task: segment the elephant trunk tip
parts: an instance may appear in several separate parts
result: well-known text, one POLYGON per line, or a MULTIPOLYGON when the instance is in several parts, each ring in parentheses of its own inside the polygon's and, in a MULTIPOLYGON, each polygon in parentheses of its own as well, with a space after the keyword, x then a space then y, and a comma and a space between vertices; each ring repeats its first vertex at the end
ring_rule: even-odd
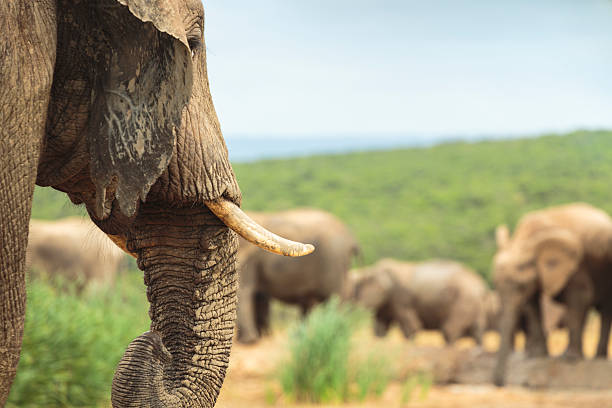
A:
POLYGON ((163 382, 164 367, 171 362, 172 357, 164 345, 159 334, 150 331, 143 334, 130 343, 124 355, 120 361, 112 382, 111 401, 113 407, 128 407, 145 406, 152 407, 177 406, 178 401, 172 401, 173 397, 166 392, 163 382))

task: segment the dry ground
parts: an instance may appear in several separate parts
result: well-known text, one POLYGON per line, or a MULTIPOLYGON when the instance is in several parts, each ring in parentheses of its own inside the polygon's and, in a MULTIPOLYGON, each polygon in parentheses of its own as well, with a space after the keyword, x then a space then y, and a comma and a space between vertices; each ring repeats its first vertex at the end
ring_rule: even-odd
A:
MULTIPOLYGON (((445 373, 444 363, 451 360, 455 354, 475 352, 474 343, 468 339, 462 339, 454 348, 445 348, 441 334, 434 332, 420 332, 413 341, 405 341, 397 330, 393 330, 390 335, 383 339, 374 338, 368 331, 359 332, 357 339, 359 350, 376 350, 389 356, 396 366, 397 380, 391 384, 380 399, 372 399, 365 402, 341 405, 345 407, 400 407, 433 408, 449 407, 456 408, 512 407, 523 408, 550 408, 554 407, 581 408, 603 408, 612 407, 612 389, 603 390, 571 389, 534 390, 518 387, 497 388, 491 385, 460 384, 431 387, 424 399, 419 388, 415 389, 407 403, 406 394, 405 380, 417 370, 436 370, 445 373)), ((274 372, 285 356, 287 348, 286 330, 277 330, 274 334, 251 346, 236 344, 233 349, 230 368, 217 405, 221 408, 245 407, 252 408, 275 406, 303 407, 308 405, 291 404, 281 396, 278 383, 274 379, 274 372)), ((585 333, 585 352, 589 357, 594 354, 598 337, 599 324, 597 318, 592 318, 585 333)), ((553 355, 561 354, 567 343, 567 333, 560 331, 553 334, 549 340, 549 347, 553 355)), ((484 350, 495 351, 499 341, 496 333, 488 333, 485 339, 484 350)), ((612 371, 605 371, 603 375, 609 375, 612 382, 612 371)), ((521 348, 522 339, 516 340, 521 348)))

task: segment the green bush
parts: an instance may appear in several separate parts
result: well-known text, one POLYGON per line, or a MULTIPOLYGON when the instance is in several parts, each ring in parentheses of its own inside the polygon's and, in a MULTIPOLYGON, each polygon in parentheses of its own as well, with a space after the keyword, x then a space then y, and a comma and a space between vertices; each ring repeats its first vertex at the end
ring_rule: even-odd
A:
POLYGON ((364 320, 364 313, 341 304, 335 299, 314 309, 308 317, 290 332, 290 356, 281 367, 279 377, 283 391, 289 397, 300 401, 315 402, 341 402, 353 399, 363 399, 370 394, 381 395, 391 377, 384 367, 383 362, 370 355, 366 361, 351 360, 352 337, 360 322, 364 320))
POLYGON ((8 406, 27 407, 56 406, 60 407, 77 406, 94 406, 108 403, 113 374, 117 364, 130 341, 148 329, 147 304, 141 277, 135 274, 119 278, 116 289, 110 289, 78 297, 69 289, 38 280, 29 283, 26 322, 23 345, 17 376, 10 393, 8 406))

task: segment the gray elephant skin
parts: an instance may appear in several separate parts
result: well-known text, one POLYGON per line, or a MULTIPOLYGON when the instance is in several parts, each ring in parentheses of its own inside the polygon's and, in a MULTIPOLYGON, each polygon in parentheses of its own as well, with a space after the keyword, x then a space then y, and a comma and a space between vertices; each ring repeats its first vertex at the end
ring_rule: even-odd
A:
POLYGON ((321 210, 305 208, 298 209, 275 213, 249 212, 249 216, 263 226, 295 240, 314 243, 317 249, 313 254, 296 259, 277 257, 250 244, 244 240, 240 240, 238 259, 240 281, 238 307, 238 341, 251 344, 268 331, 270 322, 269 300, 275 299, 288 304, 299 306, 304 316, 311 307, 335 294, 341 296, 352 260, 359 252, 359 247, 355 238, 346 225, 334 215, 321 210))
POLYGON ((314 248, 284 241, 253 225, 240 210, 241 195, 232 170, 210 94, 206 66, 203 5, 197 0, 13 0, 0 3, 0 188, 0 407, 4 404, 15 375, 22 342, 26 298, 25 283, 25 256, 34 185, 50 186, 66 193, 74 204, 84 204, 93 222, 117 243, 138 258, 150 303, 151 330, 133 341, 120 362, 113 381, 111 400, 114 407, 213 407, 226 373, 235 323, 237 280, 235 261, 238 241, 232 229, 269 249, 288 255, 300 255, 314 248))
POLYGON ((114 285, 119 270, 126 258, 125 252, 115 245, 112 240, 90 221, 84 218, 72 217, 54 221, 30 220, 26 265, 33 279, 40 274, 44 274, 50 278, 62 277, 65 281, 76 283, 76 289, 107 287, 114 285))
POLYGON ((420 329, 440 330, 448 343, 452 343, 463 336, 473 337, 480 345, 487 322, 487 312, 485 300, 488 294, 488 289, 484 281, 477 273, 458 262, 447 260, 435 260, 418 263, 403 262, 391 259, 382 259, 373 265, 364 269, 352 272, 350 297, 355 303, 373 311, 375 316, 375 335, 384 336, 393 323, 397 323, 406 338, 410 338, 420 329))
POLYGON ((531 212, 520 220, 512 238, 504 225, 497 230, 498 251, 493 261, 495 286, 501 297, 502 309, 500 324, 501 341, 493 377, 494 383, 500 385, 504 384, 506 363, 513 344, 513 335, 519 316, 526 316, 527 338, 531 343, 532 357, 547 356, 545 326, 542 321, 542 305, 544 301, 555 301, 564 306, 566 311, 564 319, 569 331, 569 344, 564 356, 570 359, 583 358, 582 337, 588 311, 593 306, 600 312, 602 321, 597 356, 606 358, 612 312, 612 221, 606 213, 587 204, 577 203, 531 212))

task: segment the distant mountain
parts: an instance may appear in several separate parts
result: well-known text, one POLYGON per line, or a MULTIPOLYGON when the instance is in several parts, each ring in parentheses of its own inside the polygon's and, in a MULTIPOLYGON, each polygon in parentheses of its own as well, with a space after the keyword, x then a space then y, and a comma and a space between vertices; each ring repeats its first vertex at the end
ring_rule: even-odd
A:
POLYGON ((263 159, 286 158, 323 154, 345 153, 359 151, 382 150, 397 148, 420 147, 426 147, 448 142, 511 139, 537 137, 535 136, 505 135, 457 135, 453 136, 445 135, 440 136, 424 135, 392 134, 374 134, 370 135, 360 134, 353 135, 347 134, 338 135, 330 134, 324 134, 282 137, 277 135, 272 136, 260 135, 238 135, 226 134, 225 137, 228 147, 231 162, 250 162, 263 159))

